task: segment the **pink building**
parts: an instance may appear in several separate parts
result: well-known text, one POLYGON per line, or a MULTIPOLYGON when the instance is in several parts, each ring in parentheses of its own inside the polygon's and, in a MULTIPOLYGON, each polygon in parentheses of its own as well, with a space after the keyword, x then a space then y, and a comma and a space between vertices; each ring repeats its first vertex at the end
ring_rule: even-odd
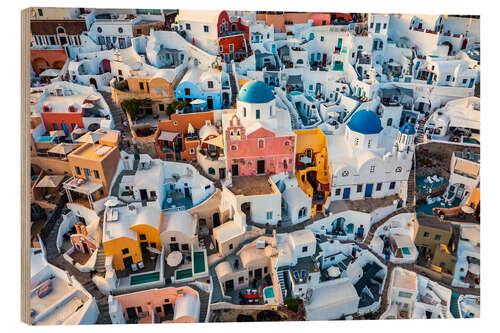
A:
POLYGON ((153 289, 116 296, 109 296, 109 313, 113 324, 138 323, 147 323, 145 324, 170 322, 181 323, 190 323, 199 322, 200 310, 200 302, 198 292, 189 287, 182 287, 178 288, 168 287, 167 288, 153 289))
POLYGON ((235 112, 223 115, 223 122, 227 167, 232 176, 271 175, 278 173, 294 171, 295 133, 291 131, 289 113, 276 108, 274 95, 271 89, 263 81, 251 81, 242 87, 238 96, 237 108, 235 112))

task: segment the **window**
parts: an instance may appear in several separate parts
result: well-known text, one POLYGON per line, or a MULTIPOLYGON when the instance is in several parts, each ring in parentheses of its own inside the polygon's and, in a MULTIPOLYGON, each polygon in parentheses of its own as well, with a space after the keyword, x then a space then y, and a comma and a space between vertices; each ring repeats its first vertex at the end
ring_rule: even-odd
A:
POLYGON ((157 307, 155 308, 156 312, 161 313, 162 309, 161 307, 157 307))
POLYGON ((208 88, 211 89, 214 87, 213 81, 208 81, 208 88))
POLYGON ((244 277, 242 276, 238 278, 238 284, 243 284, 244 282, 244 277))
POLYGON ((400 173, 402 171, 402 167, 400 166, 398 166, 395 170, 396 173, 400 173))
POLYGON ((272 106, 270 106, 269 111, 269 116, 272 116, 273 114, 272 106))
POLYGON ((186 25, 186 30, 191 30, 191 26, 188 22, 186 25))
POLYGON ((336 189, 335 191, 335 195, 338 196, 341 194, 341 189, 336 189))
POLYGON ((232 250, 233 248, 233 244, 229 244, 229 250, 232 250))
POLYGON ((142 311, 142 307, 140 306, 137 307, 137 312, 140 313, 144 312, 142 311))
POLYGON ((208 169, 208 173, 211 175, 215 175, 215 169, 211 167, 208 169))
POLYGON ((321 42, 325 41, 324 40, 324 36, 321 36, 320 39, 321 42))
POLYGON ((383 29, 386 29, 387 27, 387 23, 384 23, 383 25, 383 29))
POLYGON ((76 173, 79 175, 81 175, 81 171, 80 167, 76 166, 75 167, 76 173))
POLYGON ((102 28, 100 27, 98 27, 97 30, 99 33, 102 33, 102 28))
POLYGON ((155 89, 157 90, 157 95, 161 95, 162 93, 162 88, 163 87, 159 86, 155 89))
POLYGON ((204 26, 204 32, 209 32, 209 26, 205 25, 204 26))
POLYGON ((440 240, 441 236, 438 234, 436 234, 434 238, 434 240, 440 240))
POLYGON ((451 75, 447 75, 446 77, 446 81, 450 81, 451 79, 451 75))
POLYGON ((468 79, 463 79, 462 84, 466 84, 467 80, 468 79))
POLYGON ((99 179, 100 178, 99 171, 98 170, 94 170, 94 174, 95 178, 99 179))
POLYGON ((375 166, 371 165, 373 166, 370 166, 370 173, 374 173, 375 169, 375 166))
POLYGON ((372 29, 374 25, 374 24, 372 21, 370 24, 370 29, 372 29))
POLYGON ((231 150, 235 151, 236 149, 237 151, 237 146, 235 145, 231 145, 231 150))
POLYGON ((273 217, 273 213, 274 212, 270 211, 266 213, 266 218, 267 220, 271 220, 273 217))
POLYGON ((140 90, 144 90, 144 83, 143 82, 139 82, 139 86, 140 90))
POLYGON ((308 251, 308 246, 303 246, 302 249, 303 254, 304 253, 308 251))
POLYGON ((175 237, 171 237, 171 242, 175 242, 176 240, 176 238, 175 237))
POLYGON ((195 153, 194 147, 193 149, 192 146, 189 150, 189 152, 191 155, 195 153))
POLYGON ((268 268, 266 267, 264 267, 264 274, 267 274, 268 270, 268 268))
POLYGON ((382 188, 382 183, 377 183, 376 187, 376 191, 380 191, 382 188))
POLYGON ((189 249, 189 245, 187 244, 183 244, 182 243, 181 248, 183 251, 188 251, 189 249))
POLYGON ((358 146, 359 144, 359 139, 357 136, 354 140, 354 146, 358 146))
POLYGON ((391 190, 395 188, 395 184, 397 184, 395 182, 391 182, 389 188, 390 190, 391 188, 391 190))
POLYGON ((362 192, 363 186, 364 185, 357 185, 357 190, 358 194, 360 192, 362 192))
POLYGON ((223 46, 219 46, 219 52, 222 53, 223 51, 223 46))
POLYGON ((387 126, 392 126, 392 118, 389 118, 387 121, 387 126))
POLYGON ((122 75, 122 70, 119 69, 118 71, 118 75, 122 75))
POLYGON ((38 14, 39 16, 43 16, 43 12, 42 9, 39 8, 38 10, 38 14))
POLYGON ((120 27, 119 26, 118 31, 120 34, 123 33, 123 29, 124 28, 120 27))
POLYGON ((258 142, 258 147, 261 149, 265 148, 264 147, 264 139, 259 139, 258 142))
POLYGON ((57 33, 60 34, 64 34, 65 32, 64 28, 62 27, 58 27, 57 29, 57 33))
POLYGON ((400 291, 398 295, 400 297, 407 298, 411 298, 412 294, 407 292, 401 291, 400 291))
POLYGON ((165 304, 166 303, 169 303, 169 299, 164 299, 165 304))
POLYGON ((58 130, 58 125, 55 123, 53 123, 53 128, 54 130, 58 130))
POLYGON ((165 108, 164 104, 159 104, 158 107, 159 107, 159 111, 164 111, 165 109, 165 108))
POLYGON ((122 254, 125 255, 129 253, 129 249, 127 248, 123 249, 122 250, 122 254))
POLYGON ((429 238, 429 232, 424 232, 424 235, 423 236, 427 238, 428 236, 429 238))
POLYGON ((370 148, 372 143, 372 140, 368 140, 367 147, 370 148))
POLYGON ((146 235, 144 234, 140 234, 139 237, 140 240, 146 240, 146 235))
POLYGON ((142 29, 137 29, 136 32, 139 36, 140 35, 142 34, 142 29))
POLYGON ((184 90, 184 94, 187 96, 190 96, 190 88, 185 88, 184 90))
POLYGON ((256 111, 256 119, 260 119, 260 110, 258 109, 256 109, 255 113, 256 111))
POLYGON ((233 52, 234 50, 234 46, 235 45, 231 44, 229 46, 229 52, 233 52))

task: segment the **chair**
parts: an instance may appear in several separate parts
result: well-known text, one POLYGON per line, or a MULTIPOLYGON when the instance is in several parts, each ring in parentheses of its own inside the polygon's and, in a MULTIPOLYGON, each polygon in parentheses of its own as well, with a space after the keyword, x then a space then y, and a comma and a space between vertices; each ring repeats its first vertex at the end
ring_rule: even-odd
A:
POLYGON ((134 270, 134 272, 138 270, 137 265, 138 264, 132 264, 131 266, 133 272, 134 270))
POLYGON ((141 262, 137 262, 139 263, 137 264, 139 269, 140 269, 144 268, 144 264, 141 260, 141 262))

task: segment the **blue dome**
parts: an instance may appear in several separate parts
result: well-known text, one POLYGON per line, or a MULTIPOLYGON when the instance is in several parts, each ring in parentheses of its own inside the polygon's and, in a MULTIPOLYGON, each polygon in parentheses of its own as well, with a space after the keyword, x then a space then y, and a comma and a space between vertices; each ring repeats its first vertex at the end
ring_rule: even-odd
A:
POLYGON ((359 111, 355 112, 347 124, 347 125, 352 131, 357 132, 363 134, 376 134, 382 131, 382 127, 380 119, 376 113, 372 111, 364 110, 359 111))
POLYGON ((407 123, 402 126, 401 126, 399 130, 403 133, 409 135, 415 135, 416 133, 415 129, 413 125, 409 123, 407 123))
POLYGON ((261 81, 250 81, 245 84, 240 90, 237 98, 243 102, 258 104, 266 103, 272 101, 275 97, 272 91, 268 85, 261 81))

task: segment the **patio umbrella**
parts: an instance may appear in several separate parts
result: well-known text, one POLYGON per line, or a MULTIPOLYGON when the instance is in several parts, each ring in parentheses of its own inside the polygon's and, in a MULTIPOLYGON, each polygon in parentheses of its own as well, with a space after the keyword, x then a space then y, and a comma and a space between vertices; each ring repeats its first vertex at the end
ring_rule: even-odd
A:
POLYGON ((167 264, 172 267, 176 267, 177 266, 181 263, 182 259, 182 253, 178 251, 173 251, 175 252, 171 252, 167 257, 167 264))
POLYGON ((105 207, 113 207, 118 205, 121 204, 121 201, 117 198, 113 196, 110 196, 109 198, 104 204, 105 207))
POLYGON ((474 211, 474 209, 472 207, 468 206, 462 206, 461 209, 464 213, 468 214, 472 214, 474 211))
POLYGON ((94 108, 95 106, 94 104, 90 103, 84 103, 82 106, 82 108, 89 109, 94 108))
POLYGON ((161 251, 156 248, 150 247, 146 247, 151 253, 160 254, 161 254, 161 251))
POLYGON ((97 101, 101 98, 96 94, 91 94, 85 98, 86 100, 91 101, 97 101))
POLYGON ((200 99, 196 99, 194 100, 189 104, 194 105, 199 105, 204 104, 207 102, 204 100, 200 99))
POLYGON ((334 266, 330 266, 327 270, 329 276, 334 278, 340 276, 340 269, 338 267, 334 266))
POLYGON ((79 146, 78 144, 62 143, 61 143, 48 150, 48 153, 52 153, 62 155, 66 155, 73 151, 74 150, 79 146))
POLYGON ((477 264, 470 264, 469 267, 468 271, 475 275, 479 275, 480 273, 480 266, 477 264))
POLYGON ((224 147, 223 136, 221 135, 218 136, 209 140, 207 140, 204 142, 210 145, 213 145, 220 148, 224 149, 224 147))
POLYGON ((65 176, 63 175, 48 175, 46 176, 40 180, 36 186, 38 188, 53 188, 57 187, 61 183, 65 176))

